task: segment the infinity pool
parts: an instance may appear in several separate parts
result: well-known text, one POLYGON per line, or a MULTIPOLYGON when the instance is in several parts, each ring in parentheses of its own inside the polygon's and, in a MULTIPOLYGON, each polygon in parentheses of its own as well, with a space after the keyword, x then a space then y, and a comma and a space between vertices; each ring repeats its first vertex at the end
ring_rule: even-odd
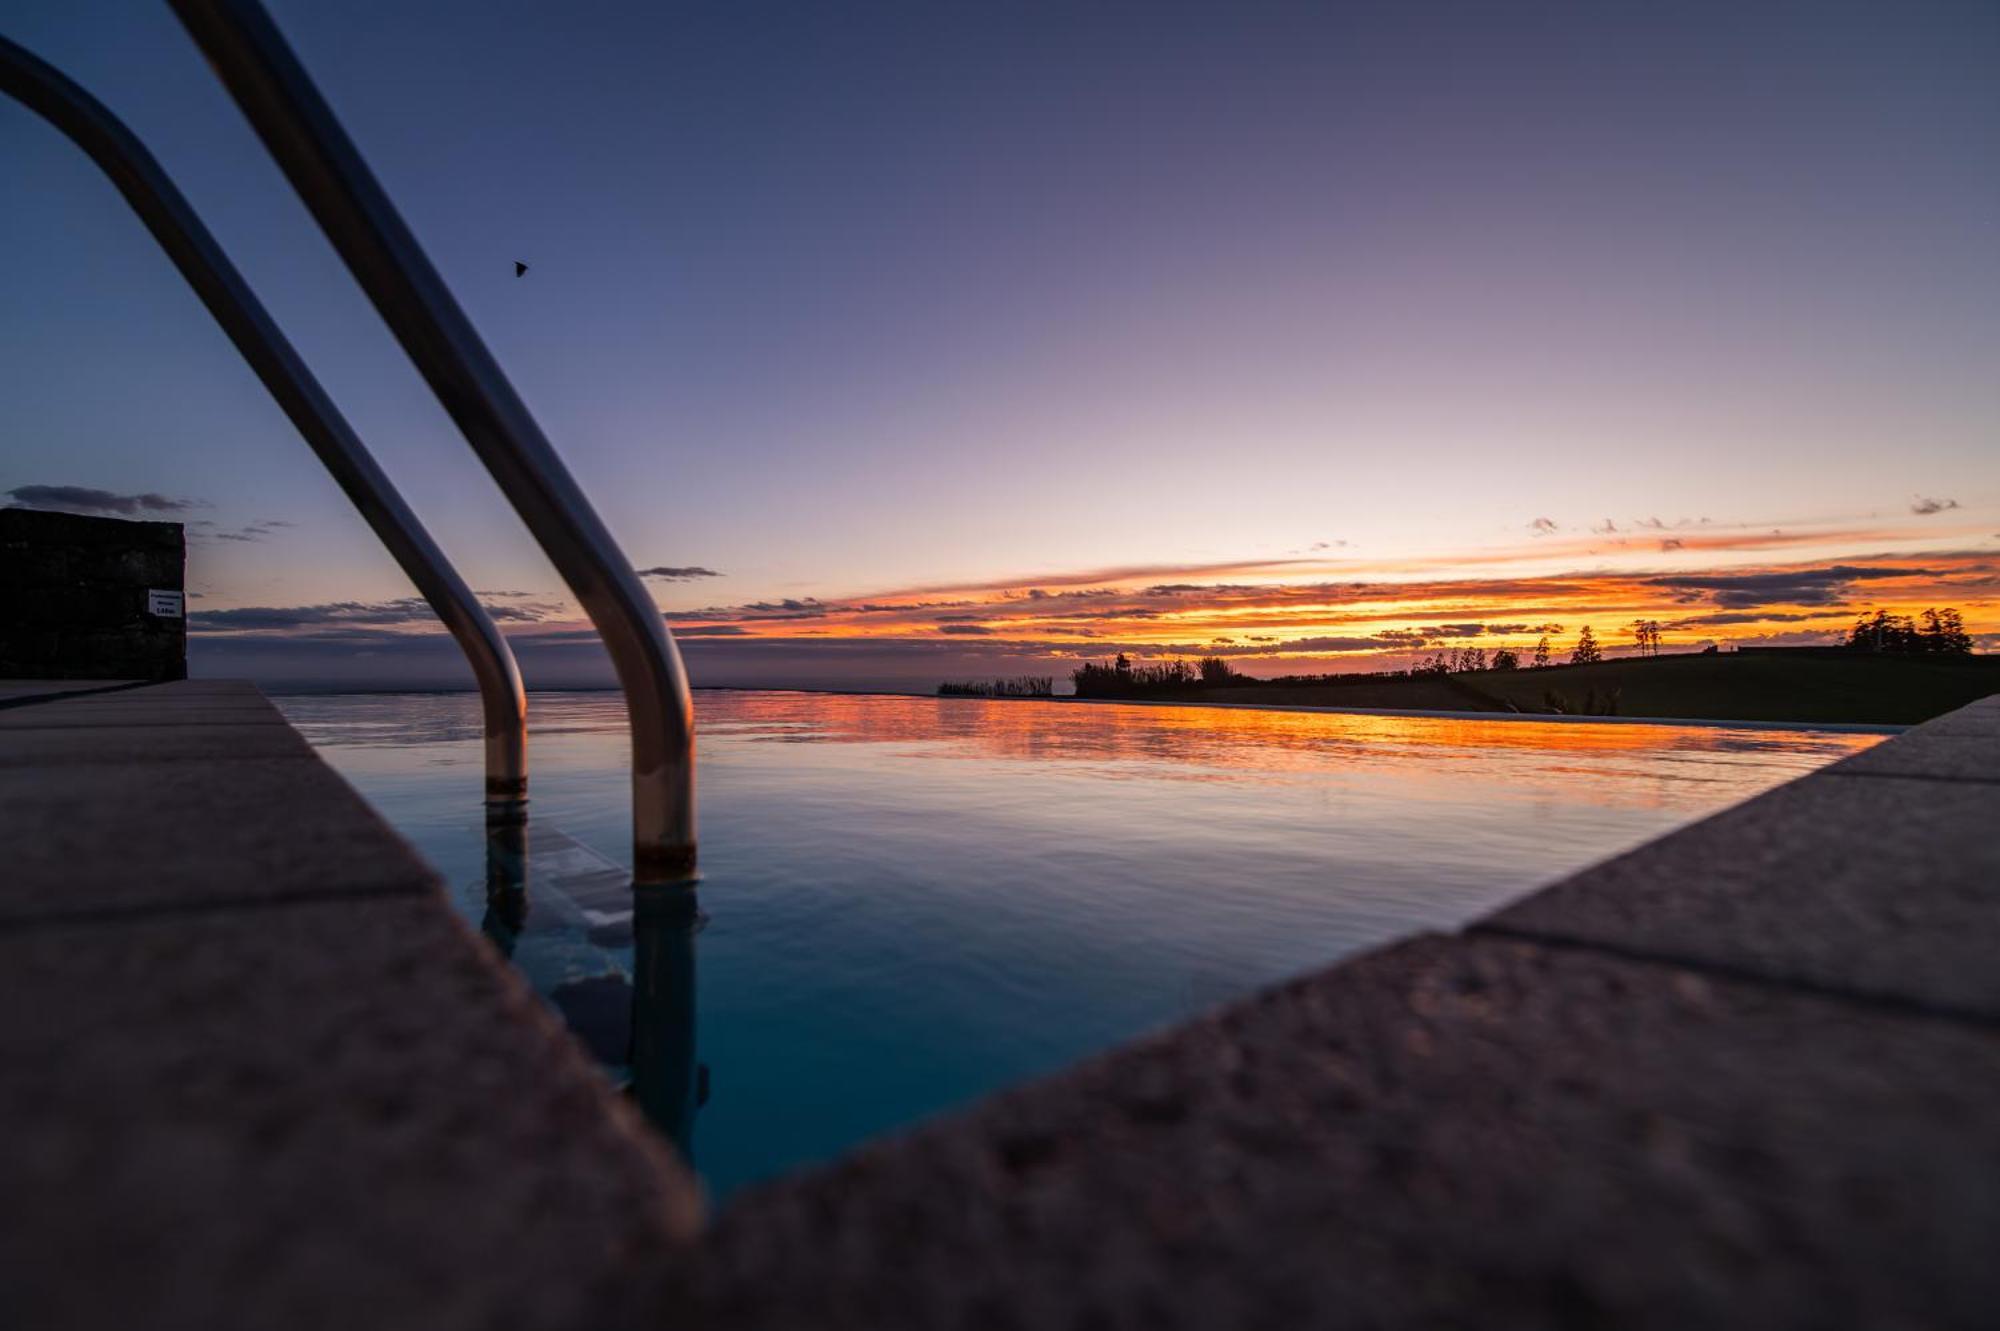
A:
POLYGON ((615 693, 535 694, 531 700, 532 815, 524 835, 489 842, 482 822, 479 710, 472 694, 289 696, 278 700, 290 720, 443 872, 461 909, 505 950, 694 1163, 715 1197, 1251 990, 1423 928, 1453 928, 1544 882, 1876 742, 1877 735, 1665 725, 1456 719, 773 692, 698 692, 703 919, 632 914, 617 864, 629 864, 625 718, 615 693))

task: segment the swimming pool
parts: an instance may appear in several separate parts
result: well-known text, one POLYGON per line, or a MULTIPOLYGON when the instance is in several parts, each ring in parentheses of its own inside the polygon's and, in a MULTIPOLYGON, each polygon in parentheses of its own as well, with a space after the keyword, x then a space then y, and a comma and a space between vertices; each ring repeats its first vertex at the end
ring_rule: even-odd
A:
POLYGON ((715 1197, 1246 992, 1422 928, 1452 928, 1539 884, 1876 742, 1877 735, 1720 727, 1404 717, 1025 701, 702 691, 698 693, 703 921, 667 913, 632 918, 617 863, 630 853, 623 699, 612 693, 536 694, 531 699, 532 816, 522 837, 489 843, 482 820, 479 709, 472 694, 304 695, 277 698, 289 719, 444 875, 461 910, 498 942, 693 1161, 715 1197))

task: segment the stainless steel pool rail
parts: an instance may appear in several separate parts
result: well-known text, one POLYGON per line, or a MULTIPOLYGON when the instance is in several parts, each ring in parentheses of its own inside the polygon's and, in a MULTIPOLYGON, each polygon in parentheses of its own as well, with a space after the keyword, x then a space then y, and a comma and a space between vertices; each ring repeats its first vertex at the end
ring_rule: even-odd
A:
POLYGON ((170 0, 172 7, 369 298, 590 617, 612 658, 626 698, 631 731, 634 870, 640 885, 691 882, 695 869, 693 710, 681 659, 659 609, 269 17, 254 0, 170 0))
POLYGON ((380 540, 452 634, 472 668, 483 702, 487 809, 500 820, 518 816, 527 796, 525 696, 517 663, 504 637, 400 495, 155 158, 118 118, 74 81, 13 41, 0 36, 0 89, 39 115, 83 150, 119 190, 380 540))

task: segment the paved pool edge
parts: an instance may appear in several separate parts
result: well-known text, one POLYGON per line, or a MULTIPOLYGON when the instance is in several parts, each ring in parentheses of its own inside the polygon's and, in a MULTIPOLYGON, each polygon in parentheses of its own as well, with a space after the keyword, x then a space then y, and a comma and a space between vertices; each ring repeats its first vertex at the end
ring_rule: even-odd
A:
POLYGON ((702 1223, 699 1190, 527 989, 460 919, 435 875, 250 685, 196 680, 54 699, 0 711, 0 827, 10 852, 0 882, 0 1193, 0 1320, 12 1327, 565 1327, 585 1324, 622 1298, 632 1261, 690 1243, 702 1223))

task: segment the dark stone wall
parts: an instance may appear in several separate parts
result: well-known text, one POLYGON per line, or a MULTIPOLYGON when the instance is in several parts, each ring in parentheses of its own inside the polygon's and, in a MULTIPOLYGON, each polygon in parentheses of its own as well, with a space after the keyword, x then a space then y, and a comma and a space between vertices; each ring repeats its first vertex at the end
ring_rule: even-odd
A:
POLYGON ((73 679, 180 679, 186 676, 186 619, 149 614, 148 590, 184 592, 185 544, 182 524, 97 517, 14 508, 0 509, 0 678, 73 679))

